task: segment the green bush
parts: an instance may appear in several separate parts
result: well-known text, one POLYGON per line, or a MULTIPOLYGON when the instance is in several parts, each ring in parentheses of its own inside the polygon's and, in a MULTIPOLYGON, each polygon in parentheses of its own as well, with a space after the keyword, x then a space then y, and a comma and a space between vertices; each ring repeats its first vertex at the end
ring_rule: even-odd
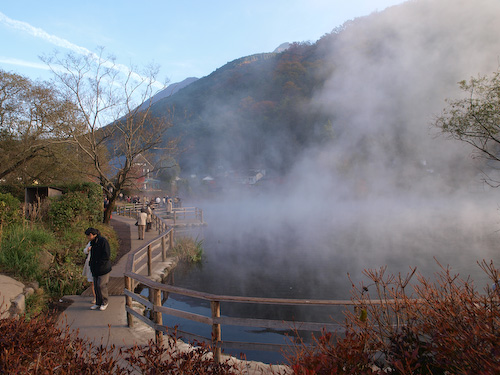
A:
MULTIPOLYGON (((38 281, 51 298, 59 298, 65 295, 71 295, 80 294, 84 289, 86 280, 82 275, 82 267, 85 257, 82 250, 86 242, 82 226, 75 235, 70 235, 71 231, 66 232, 66 235, 72 238, 73 248, 62 244, 63 242, 52 233, 41 227, 25 228, 19 225, 10 227, 5 233, 0 249, 0 266, 5 270, 24 281, 38 281), (50 262, 43 267, 40 256, 44 251, 50 262)), ((113 250, 116 257, 117 242, 116 236, 110 235, 113 250)))
POLYGON ((24 200, 25 193, 25 189, 24 186, 18 185, 7 185, 1 184, 0 187, 0 193, 6 194, 10 194, 11 195, 20 201, 20 202, 24 200))
POLYGON ((64 254, 71 254, 78 259, 85 259, 85 255, 84 255, 82 250, 88 241, 84 234, 84 230, 90 225, 83 223, 79 223, 69 228, 65 228, 62 232, 58 232, 58 236, 59 244, 61 249, 65 249, 64 254))
POLYGON ((85 288, 85 284, 86 278, 82 274, 82 267, 74 263, 70 257, 68 257, 62 262, 55 262, 53 266, 44 273, 40 284, 48 293, 50 295, 54 297, 61 297, 65 295, 74 295, 81 294, 85 288))
POLYGON ((67 193, 52 199, 48 214, 50 222, 53 228, 58 231, 64 230, 71 227, 77 223, 84 222, 94 225, 102 221, 103 214, 102 193, 99 185, 93 184, 80 184, 73 185, 63 188, 67 193))
POLYGON ((16 198, 9 193, 4 194, 0 192, 0 223, 3 226, 19 223, 23 220, 22 219, 21 202, 16 198))
POLYGON ((39 288, 33 294, 26 296, 26 303, 25 318, 29 320, 30 319, 37 316, 42 313, 47 312, 48 305, 47 302, 47 296, 43 288, 39 288))
POLYGON ((86 197, 84 193, 78 192, 70 192, 53 199, 50 205, 49 214, 50 221, 55 230, 62 230, 69 227, 77 222, 85 219, 86 213, 86 197))
POLYGON ((0 269, 16 277, 22 281, 37 281, 44 291, 44 298, 33 299, 34 310, 35 314, 45 302, 49 299, 59 298, 65 295, 81 294, 87 284, 86 278, 81 275, 85 257, 82 251, 88 240, 84 234, 85 229, 91 226, 100 230, 110 243, 112 261, 116 258, 119 246, 118 239, 112 227, 102 224, 103 205, 102 196, 102 191, 99 185, 91 183, 84 183, 58 187, 66 193, 61 196, 51 199, 46 215, 37 217, 43 221, 28 220, 28 225, 24 227, 20 225, 23 221, 20 201, 10 194, 0 193, 0 221, 3 225, 3 235, 0 244, 0 269))
POLYGON ((99 184, 91 183, 82 183, 80 184, 74 184, 67 187, 69 192, 79 192, 83 193, 86 197, 86 202, 85 206, 87 218, 85 219, 90 223, 98 223, 102 222, 103 216, 103 195, 101 186, 99 184))

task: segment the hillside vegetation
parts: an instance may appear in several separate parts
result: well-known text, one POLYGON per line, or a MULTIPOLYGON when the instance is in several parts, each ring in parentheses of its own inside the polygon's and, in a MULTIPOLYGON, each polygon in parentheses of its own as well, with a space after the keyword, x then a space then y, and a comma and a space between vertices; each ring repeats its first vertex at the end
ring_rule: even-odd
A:
POLYGON ((169 131, 167 136, 180 138, 186 152, 179 157, 182 170, 204 172, 215 171, 220 164, 226 169, 264 166, 284 173, 298 154, 297 150, 303 149, 312 143, 322 142, 331 138, 331 124, 327 117, 315 114, 307 110, 307 104, 314 91, 321 88, 328 72, 328 63, 324 61, 323 44, 335 35, 330 35, 315 43, 294 43, 285 52, 259 54, 241 58, 227 64, 206 77, 200 79, 177 93, 154 104, 151 111, 157 114, 172 113, 175 126, 169 131))

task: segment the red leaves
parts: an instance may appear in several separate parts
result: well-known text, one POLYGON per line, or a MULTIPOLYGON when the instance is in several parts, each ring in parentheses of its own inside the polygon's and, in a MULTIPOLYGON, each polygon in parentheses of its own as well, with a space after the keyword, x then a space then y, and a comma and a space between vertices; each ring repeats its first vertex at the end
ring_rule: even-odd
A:
MULTIPOLYGON (((385 269, 364 271, 370 280, 370 285, 357 288, 353 285, 353 300, 361 306, 354 312, 346 311, 345 337, 334 337, 331 333, 323 332, 322 336, 314 340, 312 348, 302 344, 294 348, 294 354, 288 357, 295 374, 380 374, 388 372, 392 374, 500 374, 500 294, 489 288, 482 294, 476 291, 471 281, 452 274, 450 269, 441 267, 442 271, 436 274, 434 283, 418 275, 418 283, 410 287, 410 280, 415 273, 415 269, 405 278, 385 274, 385 269), (369 295, 370 290, 374 290, 374 298, 369 295)), ((483 262, 479 265, 495 284, 498 280, 498 272, 491 263, 483 262)))
POLYGON ((77 337, 75 332, 70 332, 69 328, 61 329, 56 328, 54 319, 46 316, 39 316, 28 321, 24 318, 0 320, 0 374, 45 374, 49 375, 58 374, 112 374, 119 375, 135 373, 148 374, 187 374, 208 375, 237 374, 238 372, 227 362, 217 364, 209 354, 211 351, 209 347, 202 345, 189 351, 179 351, 175 343, 177 338, 169 336, 168 345, 162 346, 150 341, 148 346, 119 350, 115 347, 96 346, 91 343, 77 337))

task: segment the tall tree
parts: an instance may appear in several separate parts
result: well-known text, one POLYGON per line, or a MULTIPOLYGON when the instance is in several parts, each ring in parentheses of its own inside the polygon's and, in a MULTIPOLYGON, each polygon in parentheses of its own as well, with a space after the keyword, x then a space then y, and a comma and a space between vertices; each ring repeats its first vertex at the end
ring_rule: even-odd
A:
MULTIPOLYGON (((500 162, 500 70, 498 70, 490 76, 480 76, 476 78, 471 78, 468 82, 464 80, 458 83, 460 87, 465 94, 463 98, 447 100, 448 106, 436 120, 435 125, 453 138, 467 143, 475 148, 477 155, 495 162, 500 162)), ((500 182, 493 182, 498 186, 500 186, 500 182)), ((489 180, 490 183, 494 181, 489 180)))
POLYGON ((37 178, 29 169, 36 162, 39 179, 41 170, 45 169, 44 164, 57 162, 56 149, 61 149, 67 141, 66 124, 71 120, 72 104, 66 101, 53 86, 46 82, 33 82, 22 76, 0 70, 0 179, 18 180, 25 184, 33 183, 37 178))
MULTIPOLYGON (((99 182, 108 201, 104 214, 104 222, 108 223, 117 198, 122 190, 131 185, 138 176, 134 163, 138 156, 154 153, 157 157, 157 163, 164 157, 169 157, 174 153, 177 141, 173 140, 164 145, 163 139, 166 131, 172 124, 168 118, 152 117, 150 112, 151 98, 157 89, 158 66, 149 66, 140 72, 132 67, 128 68, 116 64, 114 57, 104 57, 104 48, 99 48, 97 52, 84 55, 79 55, 72 53, 62 56, 57 53, 41 59, 51 68, 57 83, 66 94, 68 99, 77 105, 78 113, 76 120, 68 130, 73 141, 86 156, 92 165, 93 177, 99 182)), ((155 172, 150 170, 146 173, 155 172)))

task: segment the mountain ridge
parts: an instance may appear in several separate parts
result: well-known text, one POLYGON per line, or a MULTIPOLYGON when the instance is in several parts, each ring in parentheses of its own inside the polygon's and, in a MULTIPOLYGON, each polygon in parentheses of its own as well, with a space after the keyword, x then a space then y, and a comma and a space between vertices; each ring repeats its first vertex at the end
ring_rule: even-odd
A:
MULTIPOLYGON (((151 109, 154 115, 176 112, 172 119, 174 126, 168 130, 167 137, 180 137, 183 152, 178 159, 182 172, 215 174, 218 170, 266 169, 280 175, 289 175, 309 157, 330 154, 336 169, 349 171, 352 176, 369 175, 373 169, 384 173, 392 168, 398 170, 399 177, 389 177, 401 181, 425 173, 424 169, 439 170, 443 176, 452 174, 445 165, 457 159, 454 145, 441 143, 428 135, 429 118, 445 105, 445 99, 458 93, 457 82, 479 73, 489 73, 495 69, 496 56, 500 51, 500 43, 491 37, 491 30, 499 29, 490 16, 500 10, 494 0, 480 0, 479 4, 472 5, 465 1, 442 0, 438 1, 418 0, 409 2, 347 22, 313 43, 292 43, 285 51, 251 55, 233 60, 175 93, 154 103, 151 109)), ((470 162, 464 161, 464 170, 468 170, 470 162)))

